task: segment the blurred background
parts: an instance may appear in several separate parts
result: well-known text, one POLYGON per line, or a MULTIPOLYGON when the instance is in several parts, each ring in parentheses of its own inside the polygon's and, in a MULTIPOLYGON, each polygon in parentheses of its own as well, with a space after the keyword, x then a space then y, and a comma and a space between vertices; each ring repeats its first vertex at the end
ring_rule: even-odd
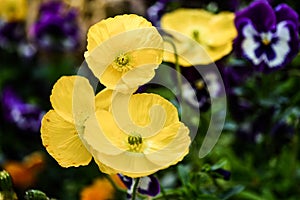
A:
MULTIPOLYGON (((8 172, 12 178, 14 198, 23 199, 27 190, 34 189, 44 192, 48 197, 63 200, 84 199, 126 199, 124 192, 115 189, 110 182, 105 181, 104 176, 93 162, 87 166, 76 168, 61 168, 43 147, 40 135, 40 122, 43 116, 51 107, 49 97, 53 86, 57 79, 64 75, 75 75, 84 60, 83 54, 86 49, 86 35, 89 27, 100 20, 120 14, 133 13, 143 16, 155 25, 159 27, 161 18, 164 14, 180 8, 195 8, 204 9, 214 13, 225 11, 235 12, 249 5, 252 1, 240 0, 216 1, 199 0, 47 0, 1 0, 0 17, 0 167, 8 172)), ((189 155, 179 164, 157 173, 163 192, 152 199, 199 199, 212 200, 216 199, 257 200, 300 200, 299 122, 300 112, 300 95, 299 91, 300 73, 300 60, 298 55, 282 69, 269 73, 256 72, 245 59, 237 57, 234 51, 216 61, 225 85, 228 107, 224 130, 217 144, 211 153, 200 160, 198 154, 211 114, 207 85, 199 87, 199 83, 203 83, 203 77, 195 75, 193 68, 182 67, 181 71, 195 88, 201 111, 199 132, 191 147, 189 155)), ((158 93, 176 104, 174 97, 167 89, 154 86, 141 88, 141 92, 151 92, 158 93)), ((297 12, 300 12, 300 2, 290 0, 285 2, 297 12)), ((269 0, 273 7, 283 2, 275 0, 269 0)), ((122 188, 117 177, 110 177, 122 188)), ((163 63, 174 67, 173 63, 163 63)), ((5 187, 1 186, 2 193, 5 187)))

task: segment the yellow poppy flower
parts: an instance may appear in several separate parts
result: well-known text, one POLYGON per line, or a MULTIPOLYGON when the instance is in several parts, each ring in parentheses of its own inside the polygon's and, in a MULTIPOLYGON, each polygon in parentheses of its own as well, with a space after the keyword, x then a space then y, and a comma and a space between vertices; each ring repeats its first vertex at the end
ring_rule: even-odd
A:
MULTIPOLYGON (((223 12, 216 14, 211 13, 202 9, 189 9, 181 8, 164 15, 161 20, 161 27, 171 34, 174 38, 173 42, 176 45, 179 57, 179 63, 183 66, 188 66, 200 64, 208 64, 220 59, 231 52, 233 39, 238 35, 234 23, 234 13, 228 12, 223 12)), ((165 48, 164 60, 170 62, 174 62, 174 55, 169 52, 174 52, 174 51, 171 45, 166 43, 165 48)))
MULTIPOLYGON (((117 172, 130 177, 140 177, 152 174, 159 170, 164 169, 181 161, 188 152, 190 143, 189 130, 184 124, 179 121, 177 109, 169 102, 160 96, 155 94, 135 94, 130 97, 128 106, 126 108, 133 124, 129 123, 130 126, 119 126, 122 122, 116 121, 112 113, 106 110, 98 110, 95 117, 91 117, 86 120, 84 132, 81 139, 89 146, 90 151, 94 158, 117 172)), ((124 113, 120 111, 119 113, 113 113, 122 115, 119 119, 123 118, 124 113)), ((115 101, 119 102, 119 97, 115 96, 115 101)))
POLYGON ((73 109, 74 101, 81 102, 86 112, 84 114, 86 118, 90 113, 94 112, 94 92, 87 79, 79 76, 62 76, 55 84, 52 91, 52 95, 50 96, 50 100, 53 107, 53 110, 48 111, 42 119, 41 132, 42 141, 48 152, 61 166, 65 167, 86 165, 90 162, 92 157, 91 155, 82 143, 77 132, 83 131, 83 123, 77 123, 75 127, 75 120, 73 116, 73 109), (74 96, 75 84, 78 91, 80 90, 81 94, 74 96))
POLYGON ((87 50, 85 53, 85 57, 89 67, 102 84, 111 89, 126 93, 130 93, 139 86, 144 84, 152 79, 154 75, 154 71, 162 61, 163 51, 163 41, 158 31, 145 18, 132 14, 128 15, 123 15, 103 20, 94 25, 89 29, 87 37, 87 50))
POLYGON ((4 20, 5 21, 10 21, 8 22, 14 21, 25 20, 27 12, 28 7, 27 2, 26 0, 1 0, 0 13, 0 18, 4 20))
MULTIPOLYGON (((63 167, 69 167, 73 166, 76 167, 89 164, 92 158, 92 156, 89 151, 80 138, 80 134, 83 134, 84 130, 84 124, 87 118, 94 114, 96 109, 108 109, 108 102, 101 99, 104 98, 109 98, 110 91, 106 90, 102 91, 95 97, 93 89, 86 78, 78 76, 63 76, 57 81, 53 87, 50 99, 53 109, 46 113, 42 120, 41 129, 41 136, 43 144, 50 155, 63 167), (107 102, 104 104, 101 102, 107 102)), ((111 174, 111 173, 117 173, 97 160, 95 160, 101 171, 111 174)))

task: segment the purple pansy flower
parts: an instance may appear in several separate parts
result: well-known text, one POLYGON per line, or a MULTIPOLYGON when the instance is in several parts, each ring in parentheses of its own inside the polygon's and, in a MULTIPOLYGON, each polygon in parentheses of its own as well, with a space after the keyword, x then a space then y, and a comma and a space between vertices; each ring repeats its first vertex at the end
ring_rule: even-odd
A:
POLYGON ((258 0, 253 2, 250 6, 236 13, 235 24, 238 31, 238 36, 235 41, 235 46, 237 54, 245 57, 250 60, 257 70, 266 72, 278 69, 289 63, 298 53, 299 49, 298 26, 299 26, 298 19, 298 14, 286 4, 280 4, 273 10, 267 0, 258 0))
POLYGON ((13 123, 17 125, 16 126, 22 130, 29 131, 38 132, 40 128, 40 126, 41 120, 44 114, 44 113, 40 108, 33 104, 26 103, 18 96, 15 93, 11 88, 5 88, 2 92, 2 96, 1 101, 3 109, 4 118, 8 121, 13 123))
POLYGON ((225 180, 230 180, 231 174, 231 172, 222 168, 217 168, 219 169, 212 170, 212 174, 213 172, 212 176, 216 178, 223 178, 225 180))
MULTIPOLYGON (((142 177, 139 180, 139 182, 137 188, 137 192, 141 194, 151 196, 153 197, 160 193, 160 185, 158 179, 152 175, 148 175, 150 176, 142 177)), ((127 188, 128 189, 127 193, 127 197, 130 198, 131 198, 136 179, 122 175, 123 174, 118 174, 119 177, 124 184, 127 188)))
POLYGON ((79 26, 77 22, 77 11, 73 9, 69 9, 63 2, 57 1, 50 1, 41 5, 39 12, 39 17, 37 21, 33 25, 31 28, 30 34, 39 47, 46 49, 62 51, 63 50, 72 50, 76 49, 79 45, 80 37, 80 30, 79 26))
POLYGON ((160 20, 166 9, 167 5, 168 2, 172 0, 158 0, 154 5, 150 6, 147 10, 147 18, 151 21, 154 26, 160 27, 160 20))
POLYGON ((8 22, 0 21, 0 48, 1 48, 8 51, 12 51, 16 50, 18 45, 24 40, 25 32, 24 24, 19 22, 8 22))

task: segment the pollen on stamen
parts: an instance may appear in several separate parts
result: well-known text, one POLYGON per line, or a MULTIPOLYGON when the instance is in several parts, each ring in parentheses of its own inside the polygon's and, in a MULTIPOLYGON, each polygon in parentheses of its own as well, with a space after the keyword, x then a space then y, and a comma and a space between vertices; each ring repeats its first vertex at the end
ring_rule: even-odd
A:
POLYGON ((143 140, 141 136, 142 135, 132 135, 128 136, 128 137, 127 141, 129 145, 129 151, 134 152, 140 152, 143 145, 143 140))
POLYGON ((130 64, 130 59, 128 55, 124 54, 120 54, 120 55, 116 57, 114 61, 112 67, 113 65, 113 68, 120 72, 126 72, 131 69, 132 69, 131 65, 130 64))

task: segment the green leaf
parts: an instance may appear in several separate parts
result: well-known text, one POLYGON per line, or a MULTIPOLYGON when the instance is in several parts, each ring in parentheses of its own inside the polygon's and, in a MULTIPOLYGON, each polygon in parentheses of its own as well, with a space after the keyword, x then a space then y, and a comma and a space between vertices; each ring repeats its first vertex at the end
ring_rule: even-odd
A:
POLYGON ((180 181, 181 181, 184 186, 186 186, 189 181, 190 181, 189 172, 190 170, 188 166, 180 165, 178 165, 177 169, 180 181))
POLYGON ((242 185, 239 185, 235 186, 227 191, 223 194, 221 196, 221 200, 226 200, 235 195, 239 193, 245 189, 246 188, 242 185))
POLYGON ((218 161, 217 163, 211 166, 211 170, 216 170, 222 168, 227 164, 227 160, 223 160, 225 159, 218 161))

